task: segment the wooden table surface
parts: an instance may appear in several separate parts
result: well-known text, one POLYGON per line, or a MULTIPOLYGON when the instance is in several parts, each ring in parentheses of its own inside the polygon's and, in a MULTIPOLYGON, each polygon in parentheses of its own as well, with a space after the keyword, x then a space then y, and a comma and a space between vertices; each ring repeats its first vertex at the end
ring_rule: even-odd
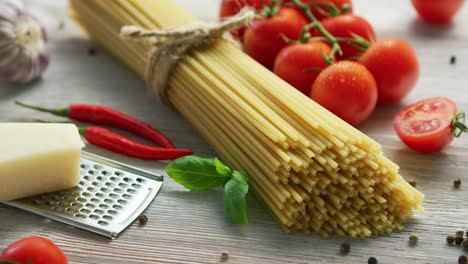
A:
MULTIPOLYGON (((411 151, 404 147, 392 130, 391 121, 396 112, 404 105, 429 97, 446 96, 456 101, 460 109, 468 109, 468 8, 464 8, 451 26, 428 26, 417 19, 409 0, 355 0, 355 10, 373 24, 379 37, 398 36, 410 42, 416 48, 421 64, 421 77, 416 88, 400 105, 379 106, 373 117, 359 128, 381 143, 387 156, 399 164, 404 178, 416 178, 418 189, 425 193, 425 212, 416 214, 401 233, 361 240, 336 237, 325 239, 317 235, 283 234, 277 224, 252 194, 248 196, 250 224, 246 226, 229 225, 223 218, 222 195, 220 191, 194 193, 186 191, 167 177, 162 191, 146 212, 149 217, 149 223, 142 227, 135 223, 115 241, 9 207, 0 205, 0 249, 20 238, 31 235, 40 235, 52 239, 64 250, 71 263, 219 263, 222 251, 229 251, 229 263, 366 263, 369 256, 376 256, 380 263, 457 263, 458 256, 465 253, 461 248, 445 244, 446 235, 460 228, 468 228, 468 136, 462 137, 441 154, 423 155, 411 151), (345 239, 351 243, 351 252, 345 256, 339 254, 339 246, 345 239), (408 246, 408 237, 411 232, 417 233, 420 239, 415 247, 408 246), (452 190, 452 181, 459 176, 464 182, 460 190, 452 190), (457 65, 449 65, 450 55, 457 55, 457 65)), ((51 106, 64 106, 71 103, 91 103, 102 104, 118 109, 158 127, 172 139, 177 146, 193 149, 200 156, 214 156, 214 152, 179 115, 149 96, 143 81, 99 47, 95 56, 88 56, 88 49, 95 47, 68 18, 66 1, 44 0, 40 1, 28 0, 27 5, 47 26, 52 54, 51 65, 43 79, 30 85, 20 86, 0 83, 0 121, 10 122, 39 118, 52 119, 52 117, 16 107, 12 101, 17 100, 51 106), (59 21, 65 21, 65 29, 59 29, 59 21)), ((219 0, 178 0, 201 18, 216 19, 219 0)), ((88 151, 159 173, 165 164, 135 160, 87 146, 88 151)))

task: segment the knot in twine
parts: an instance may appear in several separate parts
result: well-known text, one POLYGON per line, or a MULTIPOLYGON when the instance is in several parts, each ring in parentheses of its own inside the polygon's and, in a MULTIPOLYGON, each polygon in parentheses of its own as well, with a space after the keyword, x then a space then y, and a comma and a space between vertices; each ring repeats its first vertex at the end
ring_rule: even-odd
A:
POLYGON ((121 37, 125 39, 142 42, 142 41, 149 42, 154 47, 148 63, 145 75, 147 84, 151 91, 159 95, 162 101, 166 104, 170 104, 167 97, 169 77, 173 69, 177 64, 177 62, 193 48, 200 48, 206 46, 213 40, 222 37, 224 33, 233 29, 246 25, 251 22, 255 15, 255 11, 250 8, 244 8, 238 14, 218 23, 199 23, 178 27, 159 30, 147 30, 137 26, 124 26, 121 30, 121 37))

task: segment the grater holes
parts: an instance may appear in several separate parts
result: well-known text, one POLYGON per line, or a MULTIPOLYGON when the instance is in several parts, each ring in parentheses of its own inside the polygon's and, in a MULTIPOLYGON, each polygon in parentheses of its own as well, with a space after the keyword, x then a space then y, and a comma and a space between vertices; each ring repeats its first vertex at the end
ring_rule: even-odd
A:
POLYGON ((114 183, 110 182, 106 182, 105 185, 109 187, 113 187, 116 185, 114 183))
POLYGON ((110 204, 112 204, 114 201, 111 199, 105 199, 104 202, 110 204))
POLYGON ((33 199, 32 201, 31 199, 31 203, 35 205, 41 205, 42 204, 42 200, 37 199, 33 199))
POLYGON ((132 194, 136 194, 134 193, 138 192, 134 189, 127 189, 127 192, 132 194))
POLYGON ((88 173, 88 174, 93 175, 94 175, 94 171, 93 170, 89 170, 88 173))
POLYGON ((81 187, 77 186, 72 189, 75 191, 80 191, 83 189, 81 187))
POLYGON ((96 195, 94 196, 101 198, 105 197, 104 196, 104 194, 99 192, 94 194, 96 195))
POLYGON ((91 198, 90 201, 94 203, 99 203, 100 201, 100 199, 95 198, 91 198))
POLYGON ((43 203, 48 206, 53 206, 54 204, 54 202, 50 200, 47 200, 43 203))
POLYGON ((108 210, 108 213, 111 215, 116 215, 119 213, 117 211, 113 210, 108 210))
POLYGON ((101 173, 102 175, 107 176, 108 172, 106 171, 101 171, 101 173))
POLYGON ((117 202, 123 205, 127 204, 128 202, 127 201, 123 199, 119 199, 118 201, 117 199, 117 202))
MULTIPOLYGON (((88 197, 92 196, 91 195, 91 194, 87 192, 83 192, 82 195, 88 197)), ((88 189, 89 191, 89 188, 88 189)))
POLYGON ((95 178, 99 181, 102 181, 103 179, 103 177, 102 176, 98 176, 95 178))
POLYGON ((128 187, 128 184, 124 183, 119 183, 118 186, 122 188, 124 188, 128 187))
POLYGON ((123 207, 120 205, 116 204, 112 206, 114 209, 121 210, 123 207))
POLYGON ((93 219, 94 220, 98 220, 100 217, 98 215, 92 214, 88 216, 90 217, 89 218, 93 219))
POLYGON ((95 188, 90 186, 91 187, 87 187, 87 190, 91 192, 94 192, 96 189, 95 188))
POLYGON ((147 181, 146 180, 142 178, 138 178, 135 180, 139 183, 143 184, 147 181))
POLYGON ((93 205, 95 204, 87 203, 85 206, 89 208, 94 208, 97 206, 93 205))
POLYGON ((83 197, 78 197, 76 200, 83 203, 87 201, 87 199, 83 197))
POLYGON ((97 170, 102 170, 103 167, 101 165, 95 164, 94 163, 93 168, 97 170))
POLYGON ((75 208, 71 207, 67 207, 65 210, 66 212, 73 213, 77 212, 77 210, 75 208))
POLYGON ((110 207, 106 204, 101 204, 98 206, 102 209, 107 209, 110 207))
POLYGON ((65 207, 68 205, 64 203, 66 202, 60 201, 56 204, 61 207, 65 207))
POLYGON ((94 186, 98 187, 102 184, 96 181, 93 181, 91 184, 94 186))
POLYGON ((102 190, 100 191, 107 193, 111 191, 107 188, 103 187, 99 189, 102 190))
POLYGON ((135 183, 131 185, 132 187, 137 189, 141 188, 141 185, 136 183, 135 183))
POLYGON ((101 214, 100 215, 104 214, 104 211, 100 209, 96 209, 93 211, 97 214, 101 214))
POLYGON ((131 195, 127 194, 123 194, 122 197, 126 199, 131 199, 134 197, 131 195))
POLYGON ((119 181, 116 177, 112 176, 111 178, 110 176, 110 180, 115 182, 119 181))
POLYGON ((74 215, 75 217, 81 219, 85 219, 87 216, 83 214, 79 213, 78 213, 74 215))
POLYGON ((118 193, 122 193, 125 191, 122 189, 118 188, 114 188, 113 191, 118 193))
POLYGON ((90 177, 87 175, 86 174, 83 178, 86 180, 90 180, 90 177))
POLYGON ((79 185, 84 185, 84 183, 85 182, 81 181, 80 180, 79 185))
POLYGON ((119 197, 120 196, 114 193, 111 193, 110 192, 109 197, 115 199, 119 197))
POLYGON ((118 193, 122 193, 125 191, 119 188, 114 188, 114 192, 118 193))
POLYGON ((53 211, 58 212, 62 212, 63 211, 63 207, 59 206, 54 206, 50 209, 53 211))
POLYGON ((98 224, 102 226, 107 226, 108 224, 108 222, 106 221, 100 220, 102 221, 98 221, 98 224))
POLYGON ((82 208, 81 210, 80 208, 80 212, 87 214, 91 213, 91 210, 90 210, 86 208, 82 208))
POLYGON ((132 181, 133 180, 127 177, 125 177, 124 176, 123 181, 127 182, 127 183, 132 181))
POLYGON ((73 202, 72 201, 71 206, 76 207, 81 207, 82 205, 82 204, 77 202, 73 202))
POLYGON ((122 176, 123 174, 123 173, 119 171, 115 171, 114 174, 114 175, 118 176, 122 176))
POLYGON ((102 218, 106 220, 110 221, 114 218, 112 216, 108 215, 104 215, 102 218))
POLYGON ((86 169, 87 167, 87 165, 86 164, 82 164, 79 166, 83 169, 86 169))

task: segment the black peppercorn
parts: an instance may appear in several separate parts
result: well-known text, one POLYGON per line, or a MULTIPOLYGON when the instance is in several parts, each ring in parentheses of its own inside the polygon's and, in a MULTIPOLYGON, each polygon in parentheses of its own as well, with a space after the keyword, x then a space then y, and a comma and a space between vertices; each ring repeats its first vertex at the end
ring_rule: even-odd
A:
POLYGON ((450 58, 450 64, 453 65, 456 63, 456 56, 454 55, 453 54, 450 58))
POLYGON ((453 186, 453 187, 457 189, 460 188, 460 187, 462 183, 461 179, 459 178, 455 180, 454 179, 453 186))
POLYGON ((456 237, 455 241, 456 245, 461 245, 464 239, 463 237, 456 237))
POLYGON ((227 251, 223 251, 221 254, 220 261, 223 262, 227 261, 229 258, 229 253, 227 251))
POLYGON ((412 233, 409 237, 409 244, 411 245, 415 245, 417 243, 418 239, 418 238, 417 234, 412 233))
POLYGON ((465 238, 462 243, 463 248, 467 250, 468 250, 468 238, 465 238))
POLYGON ((90 56, 94 56, 96 53, 96 49, 94 48, 89 48, 88 51, 88 55, 90 56))
POLYGON ((368 260, 368 264, 378 264, 378 262, 376 258, 374 257, 370 257, 368 260))
POLYGON ((415 179, 411 179, 409 180, 408 181, 408 182, 411 186, 416 187, 416 183, 415 179))
POLYGON ((460 264, 468 264, 468 258, 465 256, 463 255, 459 257, 458 262, 460 264))
POLYGON ((448 244, 452 245, 455 241, 455 237, 452 235, 448 235, 446 240, 448 244))
POLYGON ((350 252, 350 248, 351 248, 350 244, 347 242, 345 242, 341 244, 340 251, 342 254, 346 254, 350 252))
POLYGON ((138 219, 138 220, 141 225, 145 225, 148 221, 148 217, 145 215, 143 214, 139 216, 138 219))

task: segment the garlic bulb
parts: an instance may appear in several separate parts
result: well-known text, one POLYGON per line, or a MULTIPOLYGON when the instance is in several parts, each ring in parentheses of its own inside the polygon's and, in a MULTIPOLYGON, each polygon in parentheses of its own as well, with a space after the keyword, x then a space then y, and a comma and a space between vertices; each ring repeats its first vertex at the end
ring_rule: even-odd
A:
POLYGON ((41 75, 47 67, 49 63, 49 53, 46 45, 46 34, 44 29, 35 18, 25 11, 23 4, 18 0, 0 0, 0 78, 11 82, 26 83, 32 81, 41 75))

